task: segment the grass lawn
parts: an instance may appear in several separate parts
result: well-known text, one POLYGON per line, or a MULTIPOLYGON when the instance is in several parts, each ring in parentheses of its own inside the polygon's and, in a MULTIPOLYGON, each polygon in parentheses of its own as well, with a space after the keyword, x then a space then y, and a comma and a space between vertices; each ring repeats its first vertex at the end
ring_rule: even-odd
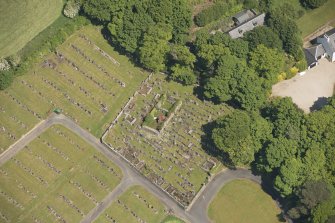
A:
POLYGON ((112 222, 114 221, 120 223, 139 223, 138 219, 140 219, 148 223, 158 223, 162 221, 167 215, 167 210, 162 203, 145 189, 140 186, 133 186, 125 192, 102 213, 95 223, 103 223, 112 222), (135 213, 139 217, 137 219, 131 212, 135 213))
POLYGON ((19 138, 41 120, 47 117, 50 112, 56 108, 61 108, 64 114, 70 117, 83 127, 89 130, 93 134, 99 137, 106 128, 107 124, 111 122, 148 74, 135 67, 126 56, 118 55, 101 35, 101 31, 99 27, 88 26, 77 32, 66 40, 64 44, 58 47, 57 51, 62 54, 62 58, 52 53, 43 58, 26 74, 16 78, 12 85, 7 89, 0 92, 0 153, 19 138), (113 59, 117 61, 120 64, 114 64, 113 59), (122 82, 126 86, 121 86, 122 82))
POLYGON ((328 0, 324 5, 316 9, 312 10, 306 12, 305 15, 298 19, 297 23, 299 27, 302 32, 302 36, 305 37, 310 34, 312 33, 320 27, 327 23, 329 21, 335 19, 335 0, 328 0))
POLYGON ((56 222, 56 215, 58 215, 67 222, 78 222, 99 202, 118 185, 122 177, 121 171, 118 167, 76 135, 69 130, 61 126, 56 125, 50 128, 27 146, 13 158, 0 167, 0 215, 2 218, 1 222, 56 222))
POLYGON ((52 23, 60 16, 63 5, 63 0, 20 0, 22 1, 14 0, 0 0, 0 57, 5 57, 15 53, 25 46, 25 44, 35 37, 39 33, 52 23))
POLYGON ((162 222, 163 223, 184 223, 184 221, 180 220, 182 219, 177 218, 174 216, 169 216, 165 218, 162 222))
POLYGON ((274 223, 279 222, 277 215, 280 214, 280 210, 270 196, 263 191, 259 185, 251 181, 247 180, 235 180, 228 183, 219 191, 217 195, 211 203, 208 210, 208 214, 209 218, 218 223, 226 222, 233 223, 274 223))

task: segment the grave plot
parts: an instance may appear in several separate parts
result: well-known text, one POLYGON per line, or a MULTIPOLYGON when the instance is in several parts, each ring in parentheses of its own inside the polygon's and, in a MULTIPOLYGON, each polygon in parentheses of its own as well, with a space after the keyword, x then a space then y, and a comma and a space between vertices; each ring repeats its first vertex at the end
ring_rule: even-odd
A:
POLYGON ((52 53, 41 59, 31 71, 24 75, 17 78, 9 89, 0 92, 0 153, 17 140, 41 120, 45 119, 50 112, 57 108, 61 109, 63 113, 74 120, 80 125, 92 132, 95 136, 100 136, 103 131, 137 89, 148 74, 133 66, 127 57, 117 54, 102 36, 100 29, 89 26, 74 34, 62 45, 57 48, 56 52, 52 53))
POLYGON ((155 223, 159 223, 163 221, 169 215, 169 210, 155 197, 147 191, 141 186, 134 186, 130 188, 119 197, 99 216, 95 223, 155 223))
POLYGON ((188 206, 202 186, 206 183, 210 173, 219 169, 219 162, 208 156, 204 151, 202 147, 206 142, 204 134, 202 130, 202 126, 222 115, 229 109, 222 105, 217 105, 207 102, 202 102, 193 95, 191 87, 185 87, 175 83, 165 81, 163 75, 155 74, 148 82, 143 84, 135 98, 128 105, 123 114, 115 125, 110 130, 104 141, 129 161, 136 168, 154 183, 163 189, 184 206, 188 206), (152 88, 148 94, 141 93, 142 89, 149 89, 152 88), (165 127, 160 129, 160 125, 165 127))
POLYGON ((0 222, 78 222, 108 194, 118 185, 122 178, 121 170, 114 164, 101 154, 69 130, 61 126, 56 125, 50 128, 28 145, 19 153, 0 167, 0 218, 0 222))

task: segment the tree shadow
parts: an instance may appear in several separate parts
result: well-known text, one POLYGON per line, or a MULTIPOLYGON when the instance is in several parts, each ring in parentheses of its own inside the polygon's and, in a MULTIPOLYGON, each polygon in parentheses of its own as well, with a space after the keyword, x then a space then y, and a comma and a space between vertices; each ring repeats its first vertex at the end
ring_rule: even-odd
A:
POLYGON ((328 104, 329 101, 327 97, 319 97, 310 108, 310 110, 311 112, 321 110, 324 106, 328 104))
POLYGON ((132 54, 128 52, 123 48, 114 42, 113 42, 111 34, 107 26, 103 26, 102 30, 101 28, 101 33, 103 37, 114 50, 121 55, 126 56, 132 64, 133 65, 147 71, 147 72, 151 72, 147 70, 140 64, 138 58, 133 55, 137 53, 132 54))
POLYGON ((229 158, 228 154, 218 149, 214 143, 211 137, 211 134, 216 125, 215 121, 212 121, 202 126, 202 129, 204 133, 201 137, 201 146, 204 151, 209 155, 216 158, 217 159, 221 162, 227 167, 231 169, 236 169, 236 167, 229 158))

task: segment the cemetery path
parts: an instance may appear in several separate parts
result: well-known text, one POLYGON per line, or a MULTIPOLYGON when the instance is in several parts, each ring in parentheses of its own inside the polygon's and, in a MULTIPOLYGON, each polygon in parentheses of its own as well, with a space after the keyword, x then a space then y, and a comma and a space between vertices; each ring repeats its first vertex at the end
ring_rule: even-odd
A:
POLYGON ((227 169, 217 175, 210 181, 202 192, 202 193, 198 195, 197 199, 189 210, 188 212, 199 222, 210 222, 209 217, 208 219, 207 213, 208 207, 210 203, 222 187, 222 186, 231 181, 237 179, 248 179, 253 181, 261 185, 261 177, 253 175, 250 170, 244 169, 237 169, 235 170, 227 169))
POLYGON ((123 192, 123 190, 131 185, 135 184, 143 186, 161 200, 163 204, 170 208, 175 215, 190 222, 195 223, 199 222, 190 215, 168 195, 133 168, 121 157, 104 145, 94 136, 86 130, 82 128, 69 118, 61 114, 59 115, 53 114, 45 120, 41 122, 26 134, 21 137, 18 141, 8 148, 5 152, 0 155, 0 166, 13 157, 32 141, 47 129, 53 125, 57 124, 61 124, 75 133, 82 138, 88 143, 93 146, 113 162, 121 168, 123 175, 123 179, 119 185, 123 185, 121 187, 117 187, 115 193, 110 194, 102 201, 103 203, 91 211, 84 220, 87 222, 91 222, 108 207, 108 204, 112 203, 119 194, 123 192))
POLYGON ((228 169, 218 174, 210 181, 202 192, 198 195, 197 199, 189 209, 189 211, 186 211, 169 196, 128 164, 124 159, 104 145, 94 136, 86 130, 77 125, 75 122, 63 115, 53 114, 45 120, 41 122, 26 134, 21 137, 18 141, 8 148, 5 152, 0 155, 0 165, 3 164, 14 156, 33 140, 50 127, 56 124, 60 124, 66 127, 75 133, 97 149, 117 165, 119 166, 123 173, 123 178, 119 185, 101 201, 101 203, 89 212, 85 218, 81 222, 83 223, 92 222, 120 195, 132 185, 141 185, 157 197, 178 217, 192 223, 205 223, 210 222, 207 216, 207 209, 209 204, 223 185, 235 179, 249 179, 261 184, 261 178, 252 174, 250 170, 243 169, 231 170, 228 169))
POLYGON ((97 219, 100 214, 106 209, 108 208, 111 203, 131 186, 134 184, 134 181, 128 178, 128 179, 124 177, 119 185, 102 200, 96 207, 89 212, 81 222, 82 223, 88 223, 92 222, 96 219, 97 219))

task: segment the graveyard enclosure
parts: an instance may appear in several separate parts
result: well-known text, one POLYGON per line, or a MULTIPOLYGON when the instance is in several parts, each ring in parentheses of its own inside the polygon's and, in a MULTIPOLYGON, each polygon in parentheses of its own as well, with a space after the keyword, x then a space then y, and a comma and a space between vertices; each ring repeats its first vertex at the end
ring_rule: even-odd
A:
POLYGON ((0 174, 1 178, 0 187, 0 216, 1 222, 39 222, 43 219, 43 222, 78 222, 108 194, 118 185, 122 178, 121 170, 107 158, 102 155, 72 132, 62 126, 54 125, 41 135, 34 140, 15 156, 0 167, 0 174))
POLYGON ((56 53, 52 53, 44 58, 28 73, 16 79, 10 88, 0 92, 1 101, 0 106, 0 154, 41 120, 46 118, 48 114, 56 108, 60 108, 66 116, 70 117, 81 126, 87 129, 96 136, 100 137, 103 131, 124 105, 137 89, 142 81, 149 75, 145 72, 134 67, 127 57, 117 54, 103 37, 99 27, 88 26, 74 34, 62 45, 58 47, 56 53))
POLYGON ((177 110, 179 109, 182 104, 182 100, 177 100, 171 96, 167 96, 166 94, 162 94, 162 95, 157 94, 153 100, 157 100, 157 102, 149 113, 145 117, 143 122, 143 126, 146 126, 147 128, 151 128, 155 130, 159 131, 163 130, 164 127, 172 117, 177 110))
POLYGON ((205 153, 203 147, 207 149, 212 149, 207 136, 203 133, 202 126, 222 115, 229 109, 223 105, 215 105, 210 102, 204 102, 200 100, 192 94, 193 87, 186 87, 174 82, 167 82, 164 75, 160 74, 153 74, 147 81, 143 83, 141 88, 153 89, 147 94, 138 93, 128 104, 119 119, 110 129, 105 139, 107 144, 131 163, 137 169, 151 181, 167 192, 177 201, 185 207, 192 201, 196 194, 206 182, 211 172, 215 171, 221 168, 218 162, 205 153), (171 118, 165 127, 161 132, 153 131, 142 124, 148 115, 152 112, 153 108, 157 109, 157 104, 162 103, 162 98, 168 102, 160 104, 160 108, 167 106, 166 112, 173 111, 177 105, 180 107, 171 118), (136 121, 129 122, 129 117, 136 121))
MULTIPOLYGON (((156 197, 151 194, 145 189, 140 186, 134 186, 130 188, 114 201, 99 217, 95 222, 96 223, 114 222, 123 223, 159 223, 163 221, 169 214, 168 210, 156 197)), ((183 221, 178 221, 181 223, 183 221)))

